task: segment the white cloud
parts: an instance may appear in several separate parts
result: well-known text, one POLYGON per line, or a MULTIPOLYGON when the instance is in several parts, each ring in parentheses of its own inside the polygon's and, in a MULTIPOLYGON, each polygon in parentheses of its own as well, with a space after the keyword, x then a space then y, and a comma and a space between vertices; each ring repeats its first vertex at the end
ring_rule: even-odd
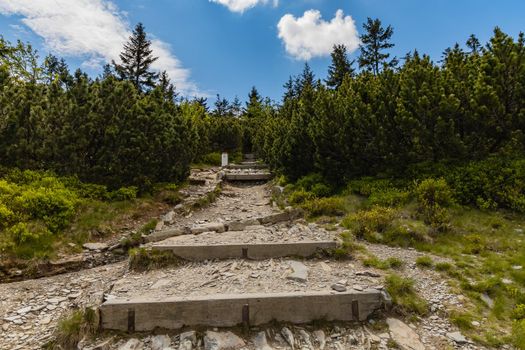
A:
POLYGON ((360 46, 360 41, 355 22, 351 16, 345 16, 342 10, 337 11, 334 18, 329 22, 322 19, 321 13, 317 10, 310 10, 305 12, 303 16, 296 18, 292 14, 287 14, 282 17, 278 24, 278 37, 284 42, 286 50, 294 58, 306 60, 316 57, 329 55, 336 44, 344 44, 350 53, 354 51, 360 46))
MULTIPOLYGON (((217 3, 227 7, 230 11, 235 12, 242 13, 247 10, 252 8, 260 4, 266 4, 270 2, 270 0, 208 0, 211 2, 217 3)), ((278 6, 279 0, 271 0, 274 7, 278 6)))
MULTIPOLYGON (((0 14, 7 15, 18 15, 22 17, 22 23, 44 39, 46 46, 54 53, 63 56, 87 57, 83 67, 94 67, 113 59, 117 60, 124 43, 131 33, 129 25, 115 4, 108 0, 40 0, 36 1, 20 0, 0 0, 0 14)), ((179 91, 187 95, 200 95, 195 84, 189 80, 190 71, 182 67, 181 63, 171 52, 169 45, 155 38, 151 43, 155 55, 160 57, 151 68, 158 70, 166 70, 179 91)))

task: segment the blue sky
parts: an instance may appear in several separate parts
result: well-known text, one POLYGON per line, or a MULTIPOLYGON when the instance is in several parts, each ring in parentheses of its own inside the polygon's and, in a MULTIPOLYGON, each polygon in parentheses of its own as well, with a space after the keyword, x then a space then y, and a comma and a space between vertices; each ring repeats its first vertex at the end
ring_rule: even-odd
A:
MULTIPOLYGON (((96 76, 101 64, 116 56, 131 27, 138 22, 143 22, 154 41, 157 55, 161 57, 156 68, 168 70, 179 89, 186 94, 206 94, 212 96, 218 93, 230 99, 237 96, 244 100, 251 86, 255 85, 262 95, 278 100, 283 92, 282 86, 289 76, 300 72, 307 59, 318 77, 324 78, 329 64, 328 47, 339 40, 351 47, 358 47, 357 36, 362 33, 362 25, 367 17, 379 18, 386 24, 391 24, 395 29, 393 54, 400 56, 413 49, 429 54, 438 62, 443 50, 458 41, 462 44, 472 32, 483 42, 487 41, 496 25, 516 38, 520 31, 525 31, 525 1, 451 0, 422 1, 416 0, 213 0, 0 0, 0 33, 9 40, 21 39, 32 43, 44 55, 49 51, 66 58, 72 68, 80 67, 96 76), (340 18, 333 20, 339 10, 340 18)), ((357 49, 350 57, 359 55, 357 49)))

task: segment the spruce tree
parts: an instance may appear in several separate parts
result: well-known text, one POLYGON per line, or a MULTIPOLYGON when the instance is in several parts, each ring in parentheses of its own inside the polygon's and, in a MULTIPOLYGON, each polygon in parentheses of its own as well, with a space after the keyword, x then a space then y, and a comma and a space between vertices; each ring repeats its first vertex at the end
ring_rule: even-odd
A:
POLYGON ((481 45, 477 37, 473 34, 472 33, 466 43, 467 47, 471 49, 471 53, 474 54, 478 54, 479 51, 481 47, 481 45))
POLYGON ((368 18, 366 23, 362 25, 366 32, 360 37, 362 43, 361 48, 361 54, 359 58, 359 66, 371 72, 376 75, 380 72, 383 67, 392 67, 396 66, 398 62, 395 57, 391 60, 389 60, 390 54, 384 51, 395 46, 390 41, 394 31, 390 25, 384 28, 380 20, 368 18))
POLYGON ((331 54, 332 62, 329 68, 328 77, 325 82, 330 87, 336 89, 340 87, 346 75, 351 76, 355 73, 352 67, 352 62, 350 62, 347 56, 347 50, 345 45, 334 45, 333 50, 331 54))
POLYGON ((173 101, 177 98, 178 94, 175 90, 175 86, 171 83, 171 80, 168 75, 166 71, 163 71, 160 75, 159 79, 158 86, 161 90, 163 94, 165 99, 173 101))
POLYGON ((155 87, 155 81, 159 76, 159 74, 150 70, 151 66, 158 58, 152 55, 151 42, 147 37, 143 24, 139 23, 135 28, 127 43, 124 44, 124 49, 120 56, 121 63, 112 62, 116 72, 120 79, 131 81, 139 91, 143 92, 151 88, 155 87))

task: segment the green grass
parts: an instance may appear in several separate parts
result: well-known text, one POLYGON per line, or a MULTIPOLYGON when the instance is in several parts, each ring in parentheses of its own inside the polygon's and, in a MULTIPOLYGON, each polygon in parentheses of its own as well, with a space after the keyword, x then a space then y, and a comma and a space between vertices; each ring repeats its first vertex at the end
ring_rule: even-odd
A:
POLYGON ((392 269, 399 269, 403 267, 404 265, 403 261, 400 259, 393 257, 388 258, 384 260, 380 259, 375 256, 372 255, 367 258, 363 260, 363 265, 367 267, 372 267, 383 270, 392 269))
POLYGON ((131 270, 138 271, 145 271, 179 265, 181 263, 181 259, 177 257, 172 253, 168 251, 164 251, 148 250, 144 248, 134 248, 129 251, 129 266, 131 270))
MULTIPOLYGON (((469 337, 482 344, 494 347, 513 343, 518 349, 525 349, 525 322, 522 317, 521 305, 525 304, 525 214, 499 209, 487 202, 488 198, 500 204, 505 203, 523 204, 523 180, 509 187, 504 177, 496 179, 498 183, 505 183, 503 187, 490 186, 482 189, 470 186, 479 180, 486 185, 484 177, 474 178, 465 188, 439 178, 432 179, 427 176, 416 181, 388 179, 366 178, 354 180, 334 197, 322 198, 327 203, 336 203, 337 210, 329 210, 335 205, 327 205, 328 210, 311 210, 313 219, 321 223, 329 222, 330 216, 348 230, 343 237, 344 244, 338 253, 342 256, 356 255, 359 240, 399 247, 413 248, 426 254, 448 258, 451 262, 436 262, 428 256, 419 257, 416 262, 419 268, 437 270, 455 292, 466 297, 461 312, 453 311, 450 318, 469 337), (472 327, 473 314, 479 320, 483 319, 482 327, 472 327), (491 308, 482 299, 483 294, 492 299, 494 304, 491 308), (462 205, 468 203, 483 209, 462 205), (490 189, 488 194, 476 193, 490 189), (343 211, 345 216, 341 221, 340 216, 343 211), (523 266, 513 270, 512 266, 523 266)), ((426 303, 415 295, 411 282, 394 275, 387 282, 398 305, 397 309, 408 314, 426 313, 426 303)), ((286 184, 283 198, 291 195, 292 202, 301 207, 319 200, 312 188, 323 179, 319 175, 313 174, 303 178, 296 184, 286 184)), ((382 269, 399 268, 396 261, 383 260, 364 252, 361 256, 366 266, 382 269)), ((510 206, 516 210, 521 206, 510 206)))
POLYGON ((96 334, 98 326, 98 315, 92 308, 87 308, 82 310, 78 310, 63 318, 59 322, 54 334, 54 340, 45 346, 46 349, 72 349, 76 348, 78 343, 84 338, 88 339, 96 334))
POLYGON ((58 177, 49 172, 33 171, 21 171, 14 169, 5 172, 0 179, 0 259, 5 261, 18 260, 30 261, 54 258, 59 255, 80 252, 82 244, 88 241, 99 241, 129 228, 129 221, 142 221, 144 217, 157 215, 160 208, 177 200, 179 186, 172 184, 157 185, 153 195, 144 194, 137 199, 137 189, 133 187, 122 188, 111 192, 105 186, 83 183, 76 178, 58 177))
POLYGON ((421 268, 432 268, 434 264, 434 263, 431 257, 427 256, 421 256, 416 259, 416 266, 417 266, 421 268))
POLYGON ((415 314, 418 315, 426 315, 428 312, 428 303, 417 294, 414 288, 414 281, 409 278, 405 278, 395 274, 391 274, 385 279, 386 289, 392 298, 395 310, 402 314, 407 315, 415 314))

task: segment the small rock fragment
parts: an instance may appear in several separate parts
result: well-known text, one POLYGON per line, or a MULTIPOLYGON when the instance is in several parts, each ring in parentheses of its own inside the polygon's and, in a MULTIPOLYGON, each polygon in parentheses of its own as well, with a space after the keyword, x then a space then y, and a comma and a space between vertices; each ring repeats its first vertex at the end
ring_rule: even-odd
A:
POLYGON ((452 332, 446 333, 446 336, 458 344, 463 344, 468 343, 468 340, 458 331, 454 332, 452 332))
POLYGON ((295 348, 295 342, 293 334, 287 327, 283 327, 281 331, 281 333, 288 344, 291 346, 292 350, 296 349, 295 348))
POLYGON ((342 285, 338 283, 334 283, 336 284, 332 284, 331 287, 334 290, 339 292, 343 292, 347 291, 347 290, 346 286, 342 285))
POLYGON ((317 330, 313 332, 313 334, 318 344, 319 348, 319 350, 324 350, 324 349, 326 345, 326 337, 324 331, 320 330, 317 330))

